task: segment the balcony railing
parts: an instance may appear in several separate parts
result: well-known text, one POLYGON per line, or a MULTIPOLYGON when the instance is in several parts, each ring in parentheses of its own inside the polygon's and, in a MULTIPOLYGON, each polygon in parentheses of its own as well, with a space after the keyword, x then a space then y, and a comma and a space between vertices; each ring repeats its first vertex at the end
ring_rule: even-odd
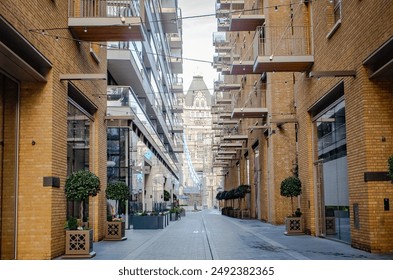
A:
POLYGON ((117 106, 128 106, 130 105, 129 100, 129 96, 131 89, 128 87, 108 87, 107 90, 107 101, 111 103, 109 104, 117 104, 117 106))
POLYGON ((259 5, 254 6, 246 8, 243 1, 225 1, 225 3, 221 3, 216 5, 216 15, 217 21, 218 31, 254 31, 256 27, 262 25, 265 20, 262 7, 258 7, 259 5))
MULTIPOLYGON (((134 117, 133 123, 135 124, 147 140, 151 143, 154 148, 162 157, 169 165, 174 166, 174 161, 166 154, 169 150, 165 141, 165 137, 163 133, 157 133, 157 124, 150 118, 150 114, 147 113, 145 106, 136 96, 136 95, 130 87, 125 86, 108 86, 107 90, 108 102, 108 114, 115 117, 116 115, 121 114, 122 115, 127 114, 134 117), (118 108, 121 104, 121 100, 128 95, 128 108, 118 108)), ((167 132, 167 137, 169 134, 167 132)))
POLYGON ((73 36, 80 40, 101 42, 104 41, 125 41, 144 40, 145 38, 140 17, 140 6, 139 1, 127 0, 68 0, 68 25, 72 32, 73 36))
POLYGON ((69 0, 69 17, 119 17, 123 16, 126 17, 135 16, 139 16, 140 10, 140 6, 139 1, 129 0, 73 0, 69 0))
POLYGON ((263 56, 278 55, 282 56, 305 55, 311 55, 310 27, 306 26, 275 26, 263 27, 261 26, 257 28, 254 40, 254 57, 259 56, 263 56), (261 34, 265 34, 262 38, 261 34))
POLYGON ((254 73, 259 73, 275 71, 298 72, 298 71, 302 72, 308 69, 312 64, 314 60, 312 53, 310 27, 306 26, 261 26, 257 28, 254 38, 253 50, 255 61, 254 67, 253 69, 254 73))

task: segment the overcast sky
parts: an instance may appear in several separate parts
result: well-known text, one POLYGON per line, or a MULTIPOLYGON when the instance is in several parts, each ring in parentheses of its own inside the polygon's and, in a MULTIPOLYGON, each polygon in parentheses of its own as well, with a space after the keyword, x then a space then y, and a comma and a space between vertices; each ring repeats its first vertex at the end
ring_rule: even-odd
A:
POLYGON ((202 75, 209 90, 212 89, 214 80, 216 80, 218 76, 218 72, 212 67, 210 63, 204 62, 197 62, 190 59, 193 59, 213 62, 214 49, 212 41, 213 33, 217 31, 217 21, 215 16, 211 15, 215 13, 215 6, 216 0, 179 0, 179 5, 182 11, 183 23, 183 68, 184 90, 187 91, 194 75, 202 75), (194 18, 184 18, 187 17, 192 17, 197 16, 194 18))

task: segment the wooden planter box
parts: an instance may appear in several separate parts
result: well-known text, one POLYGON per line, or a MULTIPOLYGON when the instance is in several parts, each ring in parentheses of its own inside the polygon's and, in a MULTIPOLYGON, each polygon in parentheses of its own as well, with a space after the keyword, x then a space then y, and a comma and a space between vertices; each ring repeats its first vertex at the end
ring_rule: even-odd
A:
POLYGON ((106 223, 106 227, 105 240, 124 240, 128 239, 125 237, 125 222, 123 221, 107 221, 106 223))
POLYGON ((302 217, 287 217, 285 221, 286 225, 286 230, 285 234, 288 235, 299 235, 304 234, 304 222, 302 217))
POLYGON ((250 219, 250 210, 241 210, 241 219, 250 219))
POLYGON ((133 229, 164 229, 167 224, 167 223, 165 215, 155 216, 141 216, 135 215, 133 218, 133 229))
POLYGON ((62 258, 92 258, 97 254, 93 250, 93 230, 91 229, 89 230, 66 230, 66 241, 65 256, 62 258))

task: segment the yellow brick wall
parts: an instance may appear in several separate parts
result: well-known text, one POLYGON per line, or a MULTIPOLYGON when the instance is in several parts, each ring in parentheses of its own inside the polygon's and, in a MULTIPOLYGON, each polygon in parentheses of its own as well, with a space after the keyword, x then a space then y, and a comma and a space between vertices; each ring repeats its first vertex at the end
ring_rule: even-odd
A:
POLYGON ((392 139, 393 128, 391 124, 393 100, 392 101, 393 82, 369 81, 366 69, 362 64, 363 60, 389 38, 393 35, 393 3, 387 0, 377 1, 364 1, 350 0, 342 2, 342 20, 341 24, 331 37, 327 39, 327 35, 331 30, 329 4, 325 1, 312 2, 312 15, 315 62, 311 71, 356 70, 356 77, 310 79, 303 73, 296 74, 297 85, 296 90, 299 124, 299 168, 300 176, 304 184, 304 191, 301 204, 307 207, 305 214, 307 228, 315 233, 315 211, 314 174, 315 176, 312 136, 312 125, 310 115, 306 112, 314 103, 338 83, 343 80, 345 94, 349 196, 351 211, 351 234, 352 246, 374 252, 393 252, 393 238, 388 233, 392 231, 392 226, 388 221, 392 219, 393 215, 392 211, 383 211, 383 198, 393 198, 393 190, 390 182, 364 182, 364 172, 371 171, 387 171, 387 159, 392 152, 393 144, 392 139), (352 207, 354 203, 359 203, 360 229, 354 229, 352 207), (382 141, 385 136, 386 142, 382 141))
MULTIPOLYGON (((106 73, 106 56, 104 48, 100 54, 102 63, 97 64, 89 53, 89 43, 76 44, 67 28, 68 9, 66 1, 45 1, 33 2, 4 0, 0 3, 0 13, 52 63, 53 67, 49 74, 47 83, 21 83, 20 118, 18 220, 18 259, 51 259, 64 253, 65 243, 64 224, 66 220, 66 201, 64 193, 64 186, 67 170, 67 81, 60 81, 59 75, 70 73, 106 73), (61 188, 43 186, 43 176, 52 176, 60 178, 61 188), (30 29, 49 29, 58 28, 60 29, 45 31, 52 36, 44 36, 38 33, 29 32, 30 29), (59 41, 55 40, 55 36, 60 36, 59 41)), ((98 108, 92 128, 90 152, 91 156, 90 163, 93 172, 99 176, 101 181, 101 193, 96 197, 90 200, 90 221, 94 220, 94 237, 96 241, 102 239, 104 235, 104 225, 106 218, 105 188, 106 184, 106 130, 104 120, 106 108, 106 81, 82 81, 75 84, 98 108)))
MULTIPOLYGON (((250 183, 252 187, 251 200, 251 215, 255 218, 256 208, 255 197, 257 191, 254 187, 254 152, 251 146, 258 140, 260 174, 258 187, 259 191, 259 207, 260 219, 274 223, 283 223, 286 215, 290 214, 291 210, 290 199, 280 197, 280 183, 286 177, 292 174, 291 171, 295 162, 295 125, 288 123, 279 128, 272 124, 272 129, 276 131, 267 141, 262 129, 258 129, 251 132, 248 127, 258 121, 260 125, 264 125, 262 119, 242 119, 239 128, 239 134, 246 134, 249 138, 246 144, 248 149, 250 162, 250 183)), ((269 111, 269 119, 287 118, 294 117, 295 109, 293 105, 293 81, 292 74, 284 73, 268 73, 267 83, 257 82, 257 94, 252 93, 255 81, 259 80, 261 76, 256 74, 225 76, 225 82, 232 83, 239 83, 243 82, 243 86, 239 93, 231 92, 237 96, 236 107, 267 107, 269 111)), ((272 8, 261 9, 258 13, 264 13, 267 25, 285 25, 290 19, 290 1, 245 1, 245 10, 260 7, 270 7, 279 6, 279 12, 275 12, 272 8)), ((255 31, 249 32, 229 32, 231 43, 234 47, 233 52, 241 55, 242 60, 253 60, 253 40, 255 31)), ((227 177, 226 186, 233 186, 237 171, 234 166, 227 177)), ((242 181, 246 178, 244 150, 240 155, 242 181)))

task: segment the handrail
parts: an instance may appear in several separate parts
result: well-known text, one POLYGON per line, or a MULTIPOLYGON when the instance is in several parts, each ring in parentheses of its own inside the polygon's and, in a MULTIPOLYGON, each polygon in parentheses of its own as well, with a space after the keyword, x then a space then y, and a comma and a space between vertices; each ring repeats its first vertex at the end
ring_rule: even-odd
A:
POLYGON ((311 55, 311 41, 310 26, 259 26, 256 31, 253 44, 254 48, 254 57, 261 56, 269 56, 273 55, 277 56, 306 55, 311 55))
POLYGON ((124 17, 139 16, 140 10, 140 5, 138 1, 128 0, 68 0, 68 11, 69 17, 83 18, 90 17, 124 17))

